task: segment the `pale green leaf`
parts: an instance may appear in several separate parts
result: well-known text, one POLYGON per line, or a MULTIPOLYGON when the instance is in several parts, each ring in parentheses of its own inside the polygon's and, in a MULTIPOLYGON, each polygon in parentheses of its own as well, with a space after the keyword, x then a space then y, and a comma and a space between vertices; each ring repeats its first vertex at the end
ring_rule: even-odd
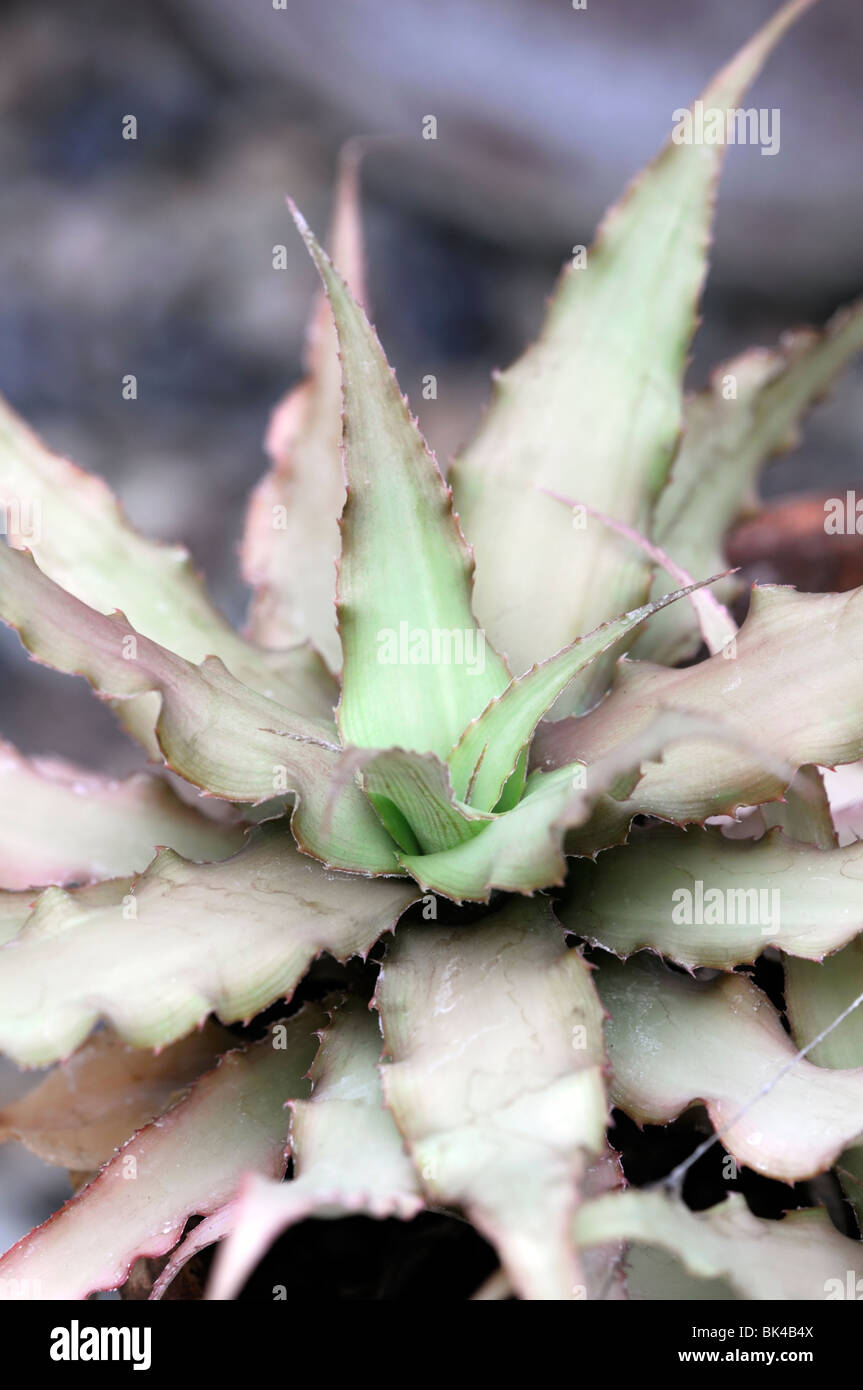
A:
POLYGON ((432 754, 420 754, 392 748, 363 758, 363 786, 388 831, 405 852, 423 855, 448 849, 470 840, 491 822, 491 817, 459 801, 454 795, 448 767, 432 754))
MULTIPOLYGON (((859 937, 819 966, 800 960, 785 960, 785 993, 787 1010, 793 1036, 799 1048, 808 1047, 863 995, 863 937, 859 937)), ((817 1067, 847 1069, 863 1067, 863 1005, 859 1005, 807 1054, 817 1067)), ((837 1160, 837 1170, 846 1194, 856 1210, 858 1221, 863 1227, 863 1145, 854 1145, 842 1153, 837 1160)))
MULTIPOLYGON (((838 1234, 824 1210, 801 1210, 788 1213, 779 1221, 759 1219, 749 1210, 742 1196, 735 1194, 706 1211, 694 1212, 665 1192, 631 1190, 602 1197, 580 1207, 575 1220, 576 1240, 585 1247, 620 1239, 669 1251, 698 1280, 725 1280, 742 1300, 818 1300, 847 1297, 849 1272, 854 1286, 863 1269, 863 1245, 838 1234)), ((643 1288, 637 1297, 663 1298, 662 1288, 654 1285, 649 1291, 643 1288)))
MULTIPOLYGON (((0 892, 0 945, 13 939, 21 930, 29 919, 44 888, 33 888, 17 892, 0 892)), ((109 879, 90 884, 84 884, 64 891, 83 910, 119 905, 132 890, 134 877, 121 879, 109 879)))
POLYGON ((371 326, 298 213, 294 214, 325 285, 338 331, 344 400, 344 460, 348 491, 341 523, 342 545, 337 588, 339 625, 344 658, 338 719, 344 742, 363 747, 399 747, 446 757, 468 723, 508 684, 508 672, 476 624, 471 608, 472 561, 452 513, 450 494, 418 430, 371 326))
POLYGON ((421 886, 456 900, 487 900, 494 889, 528 893, 563 882, 567 870, 563 846, 568 832, 589 822, 595 807, 604 805, 612 795, 628 795, 637 781, 642 762, 664 756, 665 749, 680 740, 710 735, 722 737, 722 727, 676 711, 672 714, 657 713, 647 726, 608 751, 588 769, 577 763, 547 774, 535 771, 527 781, 524 798, 512 809, 498 815, 471 840, 446 851, 432 854, 401 854, 398 859, 421 886))
POLYGON ((559 911, 565 927, 623 958, 647 947, 682 965, 727 968, 753 961, 770 945, 791 955, 817 961, 863 932, 863 842, 841 849, 821 850, 772 831, 757 841, 728 839, 716 830, 662 828, 634 836, 627 846, 607 850, 592 864, 584 862, 571 873, 559 911))
POLYGON ((18 936, 0 949, 0 1048, 24 1065, 44 1065, 72 1052, 100 1019, 106 1019, 124 1039, 139 1047, 160 1047, 188 1033, 213 1011, 225 1022, 247 1020, 278 999, 289 997, 315 957, 325 951, 340 959, 365 954, 417 896, 416 886, 402 879, 361 880, 349 875, 330 873, 295 849, 284 826, 270 825, 255 832, 247 847, 223 864, 195 865, 163 850, 121 905, 90 908, 58 889, 48 889, 18 936))
POLYGON ((843 1149, 863 1131, 863 1067, 828 1071, 796 1056, 796 1051, 770 1001, 745 976, 733 974, 706 981, 693 980, 640 956, 624 964, 605 957, 597 974, 597 985, 607 1014, 606 1037, 612 1072, 611 1093, 614 1103, 640 1123, 668 1123, 697 1101, 703 1102, 723 1146, 738 1162, 768 1176, 788 1182, 808 1178, 829 1168, 843 1149))
POLYGON ((621 801, 605 798, 571 851, 594 851, 621 840, 635 814, 648 814, 679 823, 697 821, 780 797, 796 769, 806 764, 833 765, 863 756, 863 590, 821 595, 799 594, 785 587, 754 587, 750 612, 727 656, 719 655, 679 671, 647 663, 624 661, 619 666, 614 690, 597 708, 585 716, 540 725, 531 750, 535 768, 549 770, 581 760, 588 766, 646 726, 658 709, 684 710, 737 735, 737 742, 720 735, 670 750, 660 766, 648 768, 631 797, 621 801))
MULTIPOLYGON (((706 261, 715 188, 725 144, 670 143, 608 214, 582 269, 575 263, 564 272, 538 341, 497 380, 492 403, 476 439, 453 468, 455 506, 476 556, 476 611, 491 640, 517 674, 646 597, 650 574, 643 559, 613 540, 599 523, 577 531, 549 490, 583 502, 647 534, 653 505, 665 481, 681 427, 683 378, 706 261)), ((796 0, 778 12, 703 92, 704 107, 735 108, 777 40, 812 0, 796 0)), ((603 690, 610 670, 610 658, 593 665, 587 683, 576 681, 565 696, 566 708, 580 708, 603 690)))
POLYGON ((758 812, 767 830, 778 826, 792 839, 826 850, 833 850, 839 842, 834 825, 823 773, 821 769, 807 765, 799 770, 781 801, 762 805, 758 812))
POLYGON ((576 952, 568 951, 549 906, 540 899, 508 904, 496 916, 468 929, 426 926, 400 930, 382 969, 377 994, 389 1064, 383 1067, 384 1094, 407 1144, 430 1201, 459 1208, 495 1247, 518 1295, 527 1299, 575 1300, 585 1282, 571 1238, 571 1222, 588 1156, 603 1149, 606 1112, 602 1075, 601 1015, 589 972, 576 952))

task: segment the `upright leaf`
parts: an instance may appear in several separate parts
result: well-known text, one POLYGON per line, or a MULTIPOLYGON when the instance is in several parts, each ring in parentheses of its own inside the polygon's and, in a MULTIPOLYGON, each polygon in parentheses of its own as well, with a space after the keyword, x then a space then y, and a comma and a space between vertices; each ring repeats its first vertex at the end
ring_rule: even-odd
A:
MULTIPOLYGON (((682 381, 706 262, 715 186, 725 145, 671 142, 605 219, 583 268, 575 262, 563 275, 538 342, 497 379, 493 400, 478 437, 457 462, 452 475, 455 504, 477 562, 476 611, 491 640, 518 674, 609 618, 644 601, 650 578, 644 561, 595 523, 576 531, 548 490, 582 501, 646 534, 653 505, 666 479, 682 420, 682 381)), ((701 97, 706 108, 735 109, 775 43, 812 0, 795 0, 783 8, 713 80, 701 97)), ((591 702, 608 681, 609 658, 592 667, 588 683, 576 682, 564 699, 570 710, 591 702)))
MULTIPOLYGON (((306 379, 287 394, 273 415, 266 443, 272 466, 251 495, 246 521, 242 554, 244 576, 255 591, 249 620, 254 638, 268 647, 284 647, 296 632, 311 638, 334 671, 341 666, 341 649, 336 626, 335 597, 336 563, 340 546, 338 520, 344 505, 345 487, 341 455, 342 419, 341 381, 336 335, 326 299, 322 292, 315 307, 309 330, 306 379)), ((359 303, 363 303, 363 251, 356 160, 346 153, 341 162, 329 238, 334 262, 359 303)))
POLYGON ((452 513, 451 496, 409 412, 372 327, 298 213, 295 217, 325 284, 339 337, 344 403, 344 459, 348 492, 341 523, 342 543, 338 582, 338 613, 344 660, 338 717, 344 743, 381 748, 395 746, 445 757, 468 724, 508 683, 508 671, 477 626, 471 610, 472 561, 452 513))
MULTIPOLYGON (((777 350, 753 350, 715 369, 708 389, 688 399, 682 445, 657 504, 652 532, 661 546, 693 575, 713 574, 724 567, 723 541, 734 521, 757 505, 755 482, 762 467, 772 456, 794 446, 800 417, 824 394, 831 382, 854 355, 863 350, 863 303, 838 313, 821 334, 805 329, 787 335, 777 350)), ((692 614, 681 607, 660 617, 635 641, 634 650, 638 656, 671 664, 690 656, 700 647, 700 635, 692 614)), ((669 581, 658 571, 651 591, 654 598, 669 590, 669 581)), ((730 598, 735 586, 734 580, 724 580, 716 592, 730 598)))

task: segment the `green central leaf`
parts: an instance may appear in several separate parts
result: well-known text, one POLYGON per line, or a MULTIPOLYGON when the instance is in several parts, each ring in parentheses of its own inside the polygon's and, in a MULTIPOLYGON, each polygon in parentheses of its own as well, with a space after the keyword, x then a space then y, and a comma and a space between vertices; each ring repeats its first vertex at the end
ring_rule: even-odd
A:
POLYGON ((511 682, 504 694, 494 700, 466 730, 450 758, 450 768, 456 793, 481 810, 495 809, 507 781, 514 772, 541 717, 576 675, 667 603, 671 603, 703 586, 697 585, 665 596, 659 605, 647 605, 614 619, 511 682))
POLYGON ((420 434, 370 324, 299 214, 294 214, 327 289, 339 337, 344 405, 344 459, 348 492, 341 523, 342 545, 337 593, 344 666, 338 718, 344 742, 363 747, 399 747, 446 757, 469 722, 509 683, 506 667, 476 624, 471 608, 472 560, 452 511, 450 494, 420 434))

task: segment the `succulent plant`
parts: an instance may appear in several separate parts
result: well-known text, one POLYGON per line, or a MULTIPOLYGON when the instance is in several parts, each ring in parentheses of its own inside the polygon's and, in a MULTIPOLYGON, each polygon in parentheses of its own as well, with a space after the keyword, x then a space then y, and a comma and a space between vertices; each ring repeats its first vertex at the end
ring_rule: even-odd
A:
MULTIPOLYGON (((186 555, 136 534, 103 483, 48 450, 5 405, 0 416, 0 490, 9 520, 0 556, 0 612, 35 660, 87 680, 161 769, 120 782, 4 749, 0 876, 0 1048, 23 1068, 59 1064, 0 1116, 2 1133, 72 1171, 76 1196, 0 1259, 0 1280, 10 1296, 77 1299, 125 1284, 137 1259, 169 1256, 152 1290, 158 1298, 190 1258, 217 1244, 207 1294, 233 1297, 279 1234, 302 1220, 352 1215, 413 1221, 424 1210, 462 1215, 492 1247, 500 1264, 476 1298, 656 1298, 699 1281, 742 1298, 824 1297, 863 1273, 855 1213, 863 1217, 863 897, 863 843, 837 836, 820 769, 863 759, 863 591, 819 595, 757 585, 739 632, 728 605, 741 598, 722 551, 729 525, 752 505, 761 465, 792 443, 797 422, 863 342, 863 307, 722 366, 702 395, 682 393, 724 143, 671 143, 609 213, 589 254, 565 268, 538 341, 498 380, 482 427, 443 481, 360 304, 363 256, 353 167, 342 174, 331 241, 337 271, 298 213, 294 215, 324 284, 313 322, 308 377, 276 410, 268 442, 272 465, 249 505, 242 561, 254 594, 248 637, 234 632, 212 605, 186 555), (732 1187, 743 1168, 786 1183, 823 1177, 814 1204, 775 1220, 754 1214, 739 1189, 705 1211, 686 1205, 681 1186, 696 1157, 713 1144, 726 1152, 732 1187), (658 1127, 701 1104, 710 1122, 706 1139, 673 1171, 636 1186, 609 1140, 610 1109, 658 1127), (746 966, 782 966, 788 1023, 746 966)), ((793 0, 709 84, 703 107, 732 113, 776 41, 811 0, 793 0)))

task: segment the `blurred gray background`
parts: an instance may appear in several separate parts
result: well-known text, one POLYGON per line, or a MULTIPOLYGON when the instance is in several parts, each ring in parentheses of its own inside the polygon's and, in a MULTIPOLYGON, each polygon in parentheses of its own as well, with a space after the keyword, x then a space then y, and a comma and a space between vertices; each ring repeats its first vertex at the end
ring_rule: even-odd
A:
MULTIPOLYGON (((143 530, 188 544, 228 615, 241 622, 247 601, 234 562, 246 493, 264 468, 261 440, 271 404, 299 374, 303 327, 316 280, 283 206, 289 192, 322 232, 338 148, 351 135, 374 136, 363 170, 372 309, 385 345, 432 444, 446 461, 483 408, 490 368, 508 363, 536 328, 559 265, 591 235, 602 210, 667 137, 673 116, 775 7, 774 0, 594 0, 577 12, 567 0, 307 0, 178 0, 22 0, 0 5, 0 168, 0 390, 60 449, 107 477, 143 530), (430 371, 439 376, 438 400, 421 402, 419 380, 430 371), (121 377, 138 376, 139 400, 122 401, 121 377), (287 245, 288 270, 272 269, 272 247, 287 245), (437 142, 421 139, 422 117, 438 120, 437 142), (122 140, 122 120, 137 117, 138 140, 122 140)), ((782 43, 747 104, 781 109, 781 150, 774 158, 748 147, 731 149, 721 191, 714 263, 690 379, 700 385, 712 362, 799 322, 820 322, 863 285, 863 7, 858 0, 823 0, 782 43)), ((6 631, 0 634, 0 731, 28 751, 55 751, 118 773, 140 758, 84 686, 27 664, 6 631)), ((863 484, 863 373, 858 369, 812 417, 801 452, 770 468, 769 493, 863 484)), ((0 1246, 24 1231, 57 1195, 56 1179, 47 1177, 0 1224, 0 1246)), ((0 1158, 7 1171, 24 1160, 9 1149, 0 1158)))

